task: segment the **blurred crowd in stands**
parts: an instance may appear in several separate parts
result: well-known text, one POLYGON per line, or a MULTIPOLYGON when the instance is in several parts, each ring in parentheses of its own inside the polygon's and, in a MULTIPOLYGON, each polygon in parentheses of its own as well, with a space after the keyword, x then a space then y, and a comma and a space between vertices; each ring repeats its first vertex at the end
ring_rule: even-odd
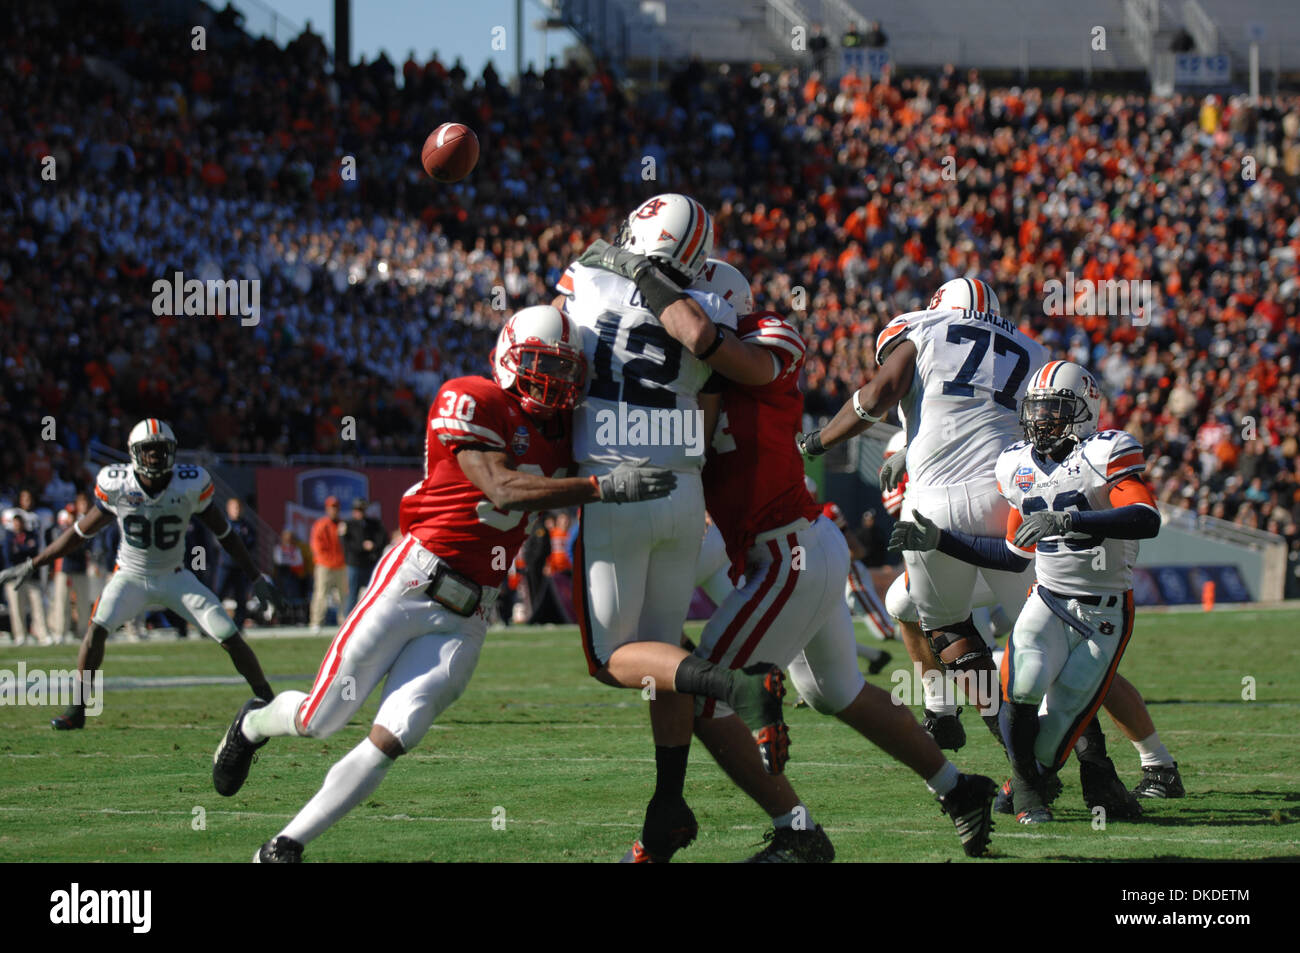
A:
POLYGON ((1005 313, 1059 354, 1092 367, 1104 385, 1103 425, 1129 430, 1145 444, 1159 498, 1203 514, 1282 534, 1300 554, 1300 373, 1300 97, 1187 96, 987 85, 974 70, 872 78, 809 70, 680 63, 657 91, 624 84, 607 67, 551 64, 508 88, 490 67, 480 73, 415 52, 400 66, 382 57, 335 73, 321 38, 307 31, 282 49, 207 10, 206 50, 192 49, 192 22, 136 21, 114 0, 15 0, 0 9, 0 505, 16 508, 22 488, 55 513, 85 489, 92 441, 123 449, 128 428, 144 415, 169 419, 184 447, 222 454, 419 456, 427 401, 447 377, 484 372, 497 327, 508 310, 549 300, 562 269, 595 237, 611 238, 625 211, 655 191, 688 191, 714 211, 718 253, 752 276, 758 304, 791 315, 811 346, 803 383, 810 418, 831 414, 872 371, 874 335, 894 314, 920 307, 944 279, 978 273, 996 287, 1005 313), (245 327, 237 315, 159 316, 153 283, 181 272, 188 279, 261 279, 259 323, 245 327), (418 151, 428 131, 449 118, 469 123, 483 146, 478 168, 463 184, 436 187, 420 169, 418 151), (1123 313, 1051 314, 1047 288, 1065 280, 1150 282, 1154 299, 1123 313))

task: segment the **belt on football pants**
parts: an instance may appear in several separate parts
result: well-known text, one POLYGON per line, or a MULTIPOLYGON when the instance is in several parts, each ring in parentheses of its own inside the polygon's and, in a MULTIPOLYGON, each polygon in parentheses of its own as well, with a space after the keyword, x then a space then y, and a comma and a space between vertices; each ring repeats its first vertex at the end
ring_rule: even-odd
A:
POLYGON ((455 571, 448 563, 429 550, 417 539, 413 555, 418 566, 430 575, 430 581, 424 588, 424 592, 434 601, 454 612, 465 617, 471 616, 479 609, 487 609, 494 604, 499 594, 499 589, 483 587, 468 577, 455 571))
POLYGON ((1059 593, 1039 584, 1038 589, 1059 600, 1065 601, 1074 600, 1084 604, 1099 607, 1113 607, 1119 604, 1121 600, 1119 595, 1099 596, 1080 595, 1059 593))

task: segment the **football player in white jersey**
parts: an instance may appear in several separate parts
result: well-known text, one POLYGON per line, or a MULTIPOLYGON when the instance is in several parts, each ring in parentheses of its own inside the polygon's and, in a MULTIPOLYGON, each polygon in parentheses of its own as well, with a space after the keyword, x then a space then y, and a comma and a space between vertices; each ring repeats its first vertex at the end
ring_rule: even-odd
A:
MULTIPOLYGON (((1020 436, 1017 409, 1031 373, 1046 361, 1045 349, 1001 315, 998 299, 990 287, 979 279, 957 278, 942 284, 925 310, 898 315, 881 331, 875 346, 880 371, 847 402, 823 430, 799 435, 800 449, 815 456, 878 423, 897 404, 904 413, 907 430, 906 470, 910 479, 909 504, 942 527, 978 534, 992 534, 1005 526, 1009 506, 997 490, 993 469, 1000 450, 1020 436)), ((968 694, 973 690, 988 727, 999 740, 995 697, 987 692, 997 680, 989 647, 971 619, 976 575, 981 574, 1010 615, 1019 610, 1032 577, 1028 570, 1018 573, 983 570, 941 552, 905 552, 908 588, 922 628, 937 658, 967 681, 968 694)))
MULTIPOLYGON (((193 516, 212 532, 253 584, 256 597, 282 611, 284 602, 268 575, 261 574, 220 508, 211 506, 215 488, 210 476, 201 466, 175 464, 176 440, 167 423, 151 417, 138 423, 129 434, 130 465, 113 463, 100 469, 94 490, 95 506, 35 557, 5 572, 23 575, 76 550, 116 519, 122 536, 115 569, 92 610, 90 624, 79 651, 78 666, 82 686, 89 686, 94 672, 102 666, 106 640, 112 632, 152 607, 170 609, 218 641, 258 697, 269 701, 274 695, 255 655, 216 596, 183 563, 185 530, 193 516)), ((86 699, 83 693, 81 701, 50 722, 56 730, 84 728, 86 699)))
POLYGON ((665 194, 650 198, 630 213, 613 245, 597 241, 561 277, 555 302, 580 328, 589 371, 587 391, 574 409, 574 456, 583 475, 601 476, 622 462, 647 461, 677 473, 677 488, 667 497, 631 510, 606 504, 584 504, 575 554, 575 606, 590 674, 607 685, 641 690, 653 685, 649 714, 656 746, 657 782, 639 842, 648 858, 664 862, 694 838, 697 824, 682 794, 694 716, 694 694, 727 693, 742 707, 731 705, 754 733, 768 770, 779 774, 787 757, 788 737, 781 710, 784 677, 778 668, 757 659, 743 670, 732 670, 687 653, 679 641, 693 591, 705 512, 701 472, 719 409, 718 385, 709 385, 713 370, 743 383, 769 383, 779 371, 771 354, 736 337, 736 309, 719 295, 686 290, 703 272, 713 245, 712 219, 700 203, 685 195, 665 194))
POLYGON ((1088 808, 1103 806, 1109 817, 1134 817, 1142 813, 1134 797, 1122 786, 1108 757, 1096 716, 1114 677, 1133 628, 1132 572, 1140 540, 1157 536, 1161 518, 1152 493, 1141 476, 1145 464, 1141 445, 1125 431, 1096 431, 1101 394, 1093 377, 1077 364, 1054 360, 1035 374, 1020 411, 1026 439, 1002 451, 995 466, 999 490, 1011 505, 1004 538, 939 527, 920 513, 896 526, 894 542, 912 551, 943 551, 981 566, 1014 569, 1033 563, 1037 579, 1016 623, 1001 669, 1005 730, 1012 767, 1012 792, 1017 818, 1026 825, 1051 821, 1052 778, 1074 750, 1079 756, 1081 781, 1088 808))

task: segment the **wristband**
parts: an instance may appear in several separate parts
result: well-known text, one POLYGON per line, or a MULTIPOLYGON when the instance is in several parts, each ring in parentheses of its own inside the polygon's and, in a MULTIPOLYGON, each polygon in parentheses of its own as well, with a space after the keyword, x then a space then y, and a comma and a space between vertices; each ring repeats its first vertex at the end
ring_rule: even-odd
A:
POLYGON ((855 391, 853 395, 852 402, 853 408, 857 416, 864 421, 874 424, 882 420, 884 415, 879 417, 873 416, 861 405, 859 398, 859 391, 855 391))
POLYGON ((225 529, 221 534, 214 534, 216 540, 221 540, 224 538, 231 533, 232 525, 228 520, 225 529))
POLYGON ((77 522, 74 521, 72 525, 72 529, 78 536, 84 540, 89 540, 93 537, 84 533, 80 528, 77 522))
POLYGON ((699 360, 706 361, 720 347, 724 336, 724 330, 722 326, 714 324, 716 335, 711 345, 702 352, 694 356, 699 360))

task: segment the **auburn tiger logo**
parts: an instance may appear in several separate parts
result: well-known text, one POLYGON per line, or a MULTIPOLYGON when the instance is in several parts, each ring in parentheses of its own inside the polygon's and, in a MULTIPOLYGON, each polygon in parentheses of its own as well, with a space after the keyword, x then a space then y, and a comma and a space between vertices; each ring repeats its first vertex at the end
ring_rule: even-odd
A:
POLYGON ((656 216, 666 203, 663 199, 655 198, 646 202, 636 213, 636 218, 641 219, 649 219, 656 216))

